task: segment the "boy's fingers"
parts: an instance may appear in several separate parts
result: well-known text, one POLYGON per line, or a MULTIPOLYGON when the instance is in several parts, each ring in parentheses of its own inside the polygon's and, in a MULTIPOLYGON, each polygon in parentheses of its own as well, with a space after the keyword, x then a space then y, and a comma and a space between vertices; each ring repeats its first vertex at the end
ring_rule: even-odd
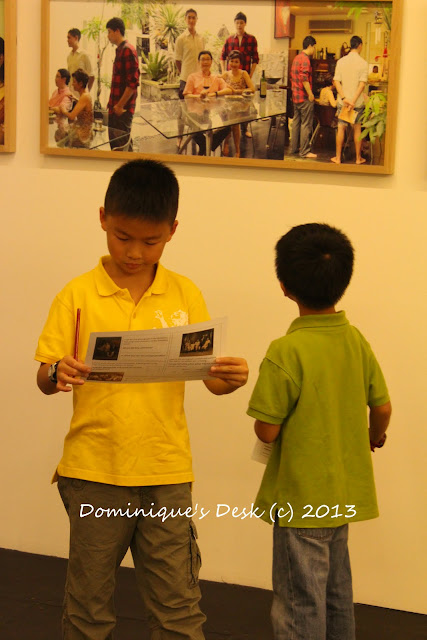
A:
POLYGON ((56 386, 58 390, 64 392, 68 392, 72 390, 72 387, 68 386, 60 381, 59 379, 56 386))

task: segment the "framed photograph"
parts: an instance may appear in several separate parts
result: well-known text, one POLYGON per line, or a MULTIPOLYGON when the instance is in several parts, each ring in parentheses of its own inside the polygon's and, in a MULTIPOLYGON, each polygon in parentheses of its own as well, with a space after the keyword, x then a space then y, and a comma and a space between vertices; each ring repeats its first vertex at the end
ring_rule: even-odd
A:
POLYGON ((11 152, 15 151, 16 138, 16 4, 15 0, 0 0, 0 152, 11 152))
POLYGON ((290 0, 275 0, 275 32, 274 37, 278 39, 281 38, 293 38, 295 33, 295 15, 291 13, 291 5, 290 0))
POLYGON ((402 13, 402 0, 294 0, 246 0, 243 5, 232 0, 197 0, 193 3, 174 0, 42 0, 41 153, 53 155, 131 159, 137 156, 171 162, 388 175, 394 171, 394 161, 402 13))

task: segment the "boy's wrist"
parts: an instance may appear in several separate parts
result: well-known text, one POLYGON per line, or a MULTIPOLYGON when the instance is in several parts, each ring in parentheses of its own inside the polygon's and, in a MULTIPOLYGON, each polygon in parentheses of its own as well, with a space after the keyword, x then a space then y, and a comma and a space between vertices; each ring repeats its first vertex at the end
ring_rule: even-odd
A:
POLYGON ((381 448, 384 446, 386 439, 386 434, 384 434, 381 439, 377 442, 370 440, 371 451, 373 451, 377 448, 381 448))
POLYGON ((51 382, 55 384, 57 384, 58 380, 57 379, 57 368, 60 361, 57 361, 49 366, 48 373, 48 377, 51 382))

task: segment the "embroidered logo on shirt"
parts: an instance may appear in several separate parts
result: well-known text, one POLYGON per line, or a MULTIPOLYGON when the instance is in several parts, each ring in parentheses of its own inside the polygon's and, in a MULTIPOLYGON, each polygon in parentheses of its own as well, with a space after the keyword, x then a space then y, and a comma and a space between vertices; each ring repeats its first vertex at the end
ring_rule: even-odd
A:
POLYGON ((169 318, 169 322, 167 322, 165 318, 162 310, 155 310, 155 318, 160 321, 162 328, 166 328, 174 326, 183 326, 188 324, 188 313, 182 310, 178 310, 171 314, 169 318))

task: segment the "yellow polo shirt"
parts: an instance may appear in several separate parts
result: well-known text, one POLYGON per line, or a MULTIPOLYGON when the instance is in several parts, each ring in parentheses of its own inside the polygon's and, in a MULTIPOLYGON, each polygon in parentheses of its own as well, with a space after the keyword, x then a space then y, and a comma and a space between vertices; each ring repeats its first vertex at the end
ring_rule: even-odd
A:
MULTIPOLYGON (((184 410, 184 382, 125 384, 89 383, 73 388, 73 413, 69 431, 65 439, 63 455, 53 480, 59 475, 123 486, 137 486, 180 483, 194 481, 189 438, 184 410)), ((108 275, 103 265, 110 256, 104 256, 95 269, 73 280, 56 296, 37 346, 35 358, 38 362, 53 363, 73 352, 76 315, 77 309, 81 309, 79 357, 84 360, 90 332, 136 330, 191 324, 208 320, 209 315, 201 292, 190 280, 158 265, 154 281, 136 306, 128 290, 119 288, 108 275)))

